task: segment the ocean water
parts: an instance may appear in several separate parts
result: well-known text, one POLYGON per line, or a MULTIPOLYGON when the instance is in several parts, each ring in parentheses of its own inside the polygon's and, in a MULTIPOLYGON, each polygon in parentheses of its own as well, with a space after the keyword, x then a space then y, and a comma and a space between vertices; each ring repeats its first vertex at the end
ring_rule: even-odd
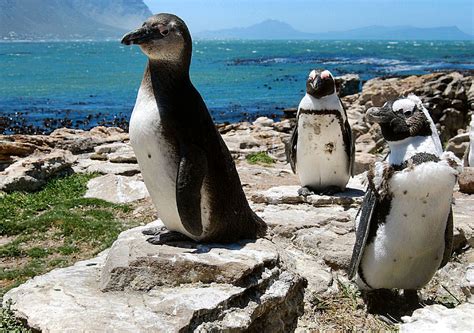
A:
MULTIPOLYGON (((357 73, 364 80, 379 76, 419 74, 442 70, 474 70, 474 41, 393 42, 385 41, 194 41, 191 79, 202 95, 215 121, 219 123, 254 119, 261 115, 280 117, 283 108, 296 106, 304 93, 306 77, 312 68, 330 69, 334 75, 357 73)), ((16 132, 47 132, 59 126, 88 128, 101 124, 114 124, 126 127, 136 96, 146 62, 146 58, 136 46, 128 47, 115 42, 15 42, 11 43, 0 43, 0 130, 5 133, 16 132)))

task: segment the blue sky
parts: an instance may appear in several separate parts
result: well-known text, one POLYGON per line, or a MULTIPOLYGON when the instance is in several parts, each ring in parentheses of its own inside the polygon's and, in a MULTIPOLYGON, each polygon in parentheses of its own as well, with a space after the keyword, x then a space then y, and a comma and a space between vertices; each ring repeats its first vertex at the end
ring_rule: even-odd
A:
POLYGON ((184 19, 192 31, 196 32, 251 25, 267 19, 275 19, 287 22, 297 29, 306 32, 320 32, 344 30, 373 25, 384 25, 388 26, 407 25, 419 27, 450 26, 455 25, 467 33, 474 34, 474 0, 319 0, 144 0, 154 13, 163 12, 168 12, 176 14, 184 19))

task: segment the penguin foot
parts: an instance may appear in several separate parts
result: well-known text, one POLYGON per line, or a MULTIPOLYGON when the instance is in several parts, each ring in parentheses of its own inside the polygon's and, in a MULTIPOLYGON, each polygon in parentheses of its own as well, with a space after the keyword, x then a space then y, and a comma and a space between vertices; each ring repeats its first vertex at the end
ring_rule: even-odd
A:
POLYGON ((315 193, 307 187, 305 186, 298 189, 298 195, 303 196, 305 197, 310 195, 314 195, 315 193))
POLYGON ((142 231, 142 234, 147 235, 155 236, 167 231, 167 228, 163 226, 164 227, 154 227, 146 229, 142 231))
POLYGON ((423 306, 423 304, 421 304, 417 291, 418 290, 404 290, 403 293, 404 298, 406 303, 410 308, 414 308, 415 309, 423 306))
POLYGON ((193 241, 188 237, 178 232, 174 231, 170 231, 166 232, 163 232, 156 235, 147 239, 147 243, 148 242, 154 245, 164 245, 164 244, 180 242, 193 241))

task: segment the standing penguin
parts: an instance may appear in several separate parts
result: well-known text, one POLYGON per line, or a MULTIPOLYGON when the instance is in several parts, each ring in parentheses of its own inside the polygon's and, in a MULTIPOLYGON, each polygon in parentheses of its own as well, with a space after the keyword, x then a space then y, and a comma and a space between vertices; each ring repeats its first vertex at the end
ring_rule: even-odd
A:
POLYGON ((472 116, 471 119, 469 126, 469 144, 465 152, 464 159, 464 166, 467 167, 474 167, 474 116, 472 116))
POLYGON ((298 194, 305 196, 314 193, 333 194, 344 190, 350 177, 353 173, 354 155, 355 151, 354 140, 345 110, 336 92, 335 82, 331 73, 327 70, 320 73, 314 70, 309 75, 306 85, 306 93, 298 106, 297 123, 292 135, 287 152, 287 158, 290 162, 293 172, 297 173, 302 187, 298 190, 298 194))
POLYGON ((233 160, 224 142, 215 127, 204 101, 191 82, 189 75, 192 50, 192 42, 190 34, 184 22, 173 14, 157 14, 145 21, 142 27, 125 35, 122 40, 124 45, 137 44, 148 57, 148 62, 130 121, 130 140, 138 161, 145 183, 160 217, 168 231, 155 229, 147 230, 145 234, 154 235, 147 241, 157 244, 189 238, 202 242, 231 242, 243 239, 252 239, 265 235, 267 225, 249 207, 233 160))
POLYGON ((361 208, 356 219, 357 230, 349 274, 352 279, 357 273, 356 282, 360 288, 368 290, 387 289, 404 289, 407 297, 412 300, 417 295, 416 291, 428 283, 438 269, 447 263, 452 252, 453 234, 452 195, 460 166, 454 155, 442 152, 440 141, 434 124, 419 98, 414 95, 387 102, 382 108, 372 107, 366 113, 367 120, 380 124, 382 133, 390 148, 390 152, 385 161, 376 163, 368 172, 368 188, 361 208))

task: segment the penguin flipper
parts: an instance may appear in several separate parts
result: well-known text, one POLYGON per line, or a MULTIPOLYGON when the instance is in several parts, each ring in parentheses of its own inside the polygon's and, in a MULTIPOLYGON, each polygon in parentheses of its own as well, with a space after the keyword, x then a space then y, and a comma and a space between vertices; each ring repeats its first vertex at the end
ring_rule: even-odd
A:
POLYGON ((366 193, 360 210, 357 215, 360 216, 359 221, 357 228, 356 235, 356 241, 354 245, 352 256, 349 268, 349 279, 353 278, 358 270, 359 265, 364 251, 372 220, 373 213, 375 209, 377 200, 374 191, 369 187, 366 193))
POLYGON ((286 149, 286 153, 287 161, 289 162, 292 169, 293 173, 296 173, 297 153, 298 130, 298 120, 297 123, 292 133, 290 140, 287 145, 286 149))
POLYGON ((343 131, 343 139, 346 149, 347 154, 349 159, 349 171, 351 176, 354 176, 355 149, 355 138, 348 120, 347 113, 344 104, 343 104, 341 99, 339 99, 341 105, 345 116, 345 119, 343 131))
POLYGON ((442 261, 439 267, 440 268, 444 267, 449 261, 450 260, 453 248, 453 213, 452 208, 451 206, 447 221, 445 233, 445 248, 442 261))
POLYGON ((201 217, 201 189, 205 175, 207 174, 207 160, 205 152, 195 145, 181 145, 181 158, 179 164, 176 183, 176 199, 178 211, 182 224, 188 232, 195 236, 200 236, 203 232, 201 217))
POLYGON ((350 145, 349 164, 350 162, 349 167, 350 175, 354 177, 354 173, 355 153, 355 139, 352 130, 348 121, 346 119, 345 130, 345 134, 348 138, 348 144, 350 145))
POLYGON ((464 167, 469 167, 469 155, 471 144, 469 143, 463 155, 463 157, 462 162, 464 167))

